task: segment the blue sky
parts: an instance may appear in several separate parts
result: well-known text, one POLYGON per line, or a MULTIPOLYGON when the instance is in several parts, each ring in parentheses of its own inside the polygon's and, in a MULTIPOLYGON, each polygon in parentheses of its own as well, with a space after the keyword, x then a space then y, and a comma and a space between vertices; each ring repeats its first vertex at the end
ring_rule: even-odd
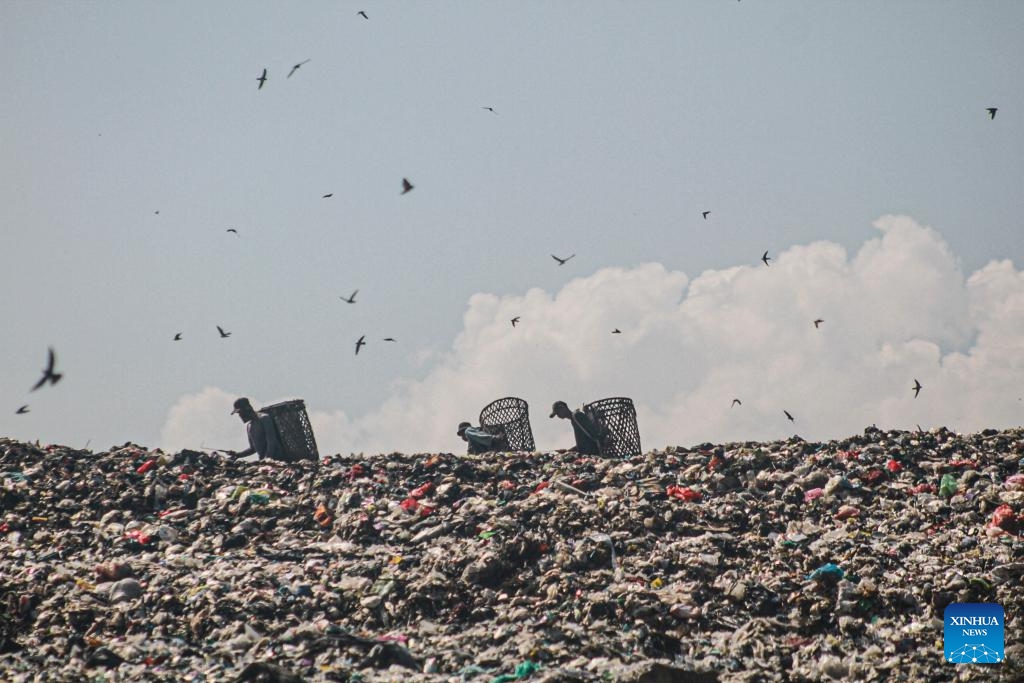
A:
MULTIPOLYGON (((577 278, 605 282, 603 270, 656 264, 689 277, 758 264, 759 256, 825 240, 854 254, 879 235, 871 223, 891 213, 931 227, 965 279, 996 258, 1021 263, 1022 98, 1024 6, 1013 2, 715 2, 416 3, 5 3, 0 6, 0 58, 7 67, 0 116, 0 250, 5 254, 0 309, 8 331, 0 343, 0 434, 101 447, 130 439, 156 446, 166 437, 169 411, 207 388, 266 400, 301 395, 313 409, 357 421, 406 400, 416 382, 437 382, 446 372, 498 396, 513 392, 492 369, 458 361, 475 294, 525 298, 532 287, 555 297, 577 278), (51 344, 67 377, 60 385, 29 394, 51 344), (356 358, 352 346, 362 333, 372 343, 356 358), (549 254, 577 256, 559 268, 549 254), (255 80, 264 67, 270 78, 261 91, 255 80), (354 307, 337 298, 361 290, 354 307), (400 197, 403 176, 417 188, 400 197), (218 339, 218 323, 234 334, 218 339), (291 66, 310 59, 289 79, 291 66), (30 415, 12 414, 26 402, 30 415)), ((607 395, 628 381, 547 371, 531 403, 548 404, 564 386, 581 400, 607 395)), ((650 357, 604 355, 603 341, 579 340, 549 360, 553 367, 571 367, 576 355, 642 375, 650 357)), ((763 438, 776 435, 774 424, 754 422, 722 434, 763 438)), ((982 328, 967 326, 962 343, 938 339, 944 352, 967 350, 982 328)), ((649 392, 683 399, 690 390, 667 377, 649 392)), ((481 407, 455 405, 430 420, 456 423, 481 407)), ((933 342, 943 335, 924 326, 911 335, 933 342)), ((525 348, 541 356, 550 348, 539 338, 525 348)), ((602 310, 603 302, 583 299, 579 305, 602 310)), ((526 359, 513 376, 534 372, 526 359)), ((985 310, 1012 296, 1001 291, 985 310)))

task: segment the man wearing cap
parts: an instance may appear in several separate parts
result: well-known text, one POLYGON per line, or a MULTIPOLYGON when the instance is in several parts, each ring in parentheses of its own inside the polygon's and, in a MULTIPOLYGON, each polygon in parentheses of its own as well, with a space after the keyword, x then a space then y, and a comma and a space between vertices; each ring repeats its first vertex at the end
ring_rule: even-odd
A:
POLYGON ((564 401, 556 401, 552 406, 552 411, 548 418, 558 417, 571 420, 576 442, 575 450, 582 455, 599 455, 601 451, 600 444, 603 432, 594 418, 582 409, 571 411, 564 401))
POLYGON ((493 434, 481 428, 474 427, 468 422, 461 422, 458 427, 456 434, 468 443, 468 454, 480 454, 495 451, 508 446, 505 443, 504 434, 493 434))
POLYGON ((231 414, 238 414, 240 418, 246 425, 247 434, 250 446, 247 450, 231 453, 237 457, 244 457, 256 453, 263 459, 269 458, 277 460, 290 461, 289 457, 281 445, 273 418, 266 414, 261 415, 256 412, 247 398, 238 398, 233 405, 234 409, 231 414))

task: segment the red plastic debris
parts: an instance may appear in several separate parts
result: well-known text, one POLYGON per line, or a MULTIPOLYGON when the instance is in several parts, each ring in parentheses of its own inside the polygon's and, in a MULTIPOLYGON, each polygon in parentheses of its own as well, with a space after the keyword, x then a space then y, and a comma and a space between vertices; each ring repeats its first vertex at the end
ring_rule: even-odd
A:
POLYGON ((937 493, 937 488, 934 484, 928 483, 923 483, 908 489, 908 493, 914 495, 924 493, 937 493))
POLYGON ((999 528, 1011 534, 1019 535, 1022 519, 1016 515, 1011 507, 1006 504, 1002 504, 994 511, 990 526, 999 528))
POLYGON ((901 463, 891 458, 886 464, 886 469, 890 472, 895 473, 900 471, 904 468, 901 463))
POLYGON ((846 460, 859 460, 860 450, 850 450, 848 451, 841 451, 839 454, 840 457, 846 460))
POLYGON ((824 494, 824 488, 812 488, 804 493, 804 502, 810 502, 820 497, 824 494))
POLYGON ((421 498, 434 489, 432 482, 428 482, 410 492, 410 496, 414 498, 421 498))
POLYGON ((404 510, 408 512, 415 512, 419 505, 419 503, 414 497, 409 497, 404 500, 400 503, 400 507, 404 510))
POLYGON ((720 457, 719 455, 715 454, 711 459, 708 464, 708 470, 716 470, 719 466, 725 462, 724 458, 720 457))
POLYGON ((550 482, 546 481, 541 481, 534 490, 534 493, 537 493, 550 486, 550 482))
POLYGON ((868 484, 876 484, 887 477, 886 472, 881 469, 875 468, 870 470, 867 474, 865 478, 868 484))
POLYGON ((131 540, 135 541, 140 544, 145 545, 150 543, 152 539, 151 535, 146 534, 139 530, 135 529, 125 533, 125 538, 131 540))
POLYGON ((139 474, 143 474, 152 468, 156 463, 156 459, 149 459, 137 468, 136 472, 139 474))
POLYGON ((951 467, 969 467, 973 469, 978 468, 978 463, 975 461, 963 459, 958 459, 950 462, 949 465, 951 467))
POLYGON ((701 493, 688 487, 682 487, 675 485, 671 485, 666 488, 666 492, 669 497, 674 497, 687 502, 691 502, 698 501, 702 499, 701 493))
POLYGON ((499 482, 498 487, 503 490, 512 490, 515 488, 515 484, 511 481, 506 479, 499 482))

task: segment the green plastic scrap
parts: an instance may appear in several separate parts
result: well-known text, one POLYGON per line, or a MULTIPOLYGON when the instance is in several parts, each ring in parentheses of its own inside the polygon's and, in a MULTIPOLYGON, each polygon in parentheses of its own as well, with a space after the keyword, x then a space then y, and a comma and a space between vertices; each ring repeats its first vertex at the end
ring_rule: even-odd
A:
POLYGON ((944 474, 941 479, 940 485, 938 493, 940 497, 951 498, 957 491, 957 482, 955 477, 950 474, 944 474))
POLYGON ((541 667, 531 660, 526 660, 519 664, 515 669, 513 674, 503 674, 492 679, 491 683, 509 683, 513 681, 524 679, 529 677, 541 667))

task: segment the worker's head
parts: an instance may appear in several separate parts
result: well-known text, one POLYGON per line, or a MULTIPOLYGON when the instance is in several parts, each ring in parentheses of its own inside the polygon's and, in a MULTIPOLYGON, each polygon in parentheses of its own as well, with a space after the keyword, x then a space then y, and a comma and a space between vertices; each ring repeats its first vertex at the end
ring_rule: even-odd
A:
POLYGON ((568 419, 572 417, 572 412, 564 401, 556 401, 552 406, 552 411, 548 418, 558 417, 564 419, 568 419))
POLYGON ((463 421, 459 425, 457 431, 457 435, 465 439, 464 433, 470 426, 471 428, 471 423, 463 421))
POLYGON ((242 398, 236 399, 233 405, 234 409, 231 414, 238 414, 240 418, 243 422, 247 422, 256 417, 256 413, 251 404, 248 398, 242 398))

